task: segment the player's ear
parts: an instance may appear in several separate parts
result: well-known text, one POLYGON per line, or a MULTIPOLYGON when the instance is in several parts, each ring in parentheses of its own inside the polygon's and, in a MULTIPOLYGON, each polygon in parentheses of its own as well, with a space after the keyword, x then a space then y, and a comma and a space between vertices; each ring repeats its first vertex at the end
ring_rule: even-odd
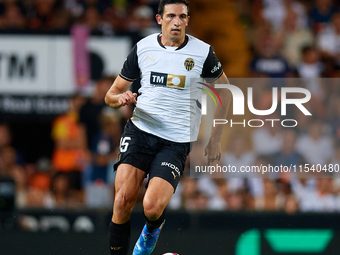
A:
POLYGON ((162 23, 162 18, 160 14, 157 14, 156 16, 156 20, 159 25, 163 24, 162 23))
POLYGON ((187 17, 187 22, 186 26, 188 26, 190 20, 190 16, 187 17))

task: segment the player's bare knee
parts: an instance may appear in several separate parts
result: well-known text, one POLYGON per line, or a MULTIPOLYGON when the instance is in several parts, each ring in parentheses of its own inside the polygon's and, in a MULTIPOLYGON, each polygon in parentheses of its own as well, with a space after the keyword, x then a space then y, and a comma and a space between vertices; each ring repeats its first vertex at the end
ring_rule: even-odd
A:
POLYGON ((156 220, 161 216, 166 205, 163 205, 163 204, 156 201, 146 200, 144 200, 143 203, 144 213, 147 218, 152 221, 155 220, 156 220))
POLYGON ((116 210, 123 211, 132 211, 136 201, 136 195, 134 194, 129 194, 125 192, 118 192, 115 196, 114 202, 114 206, 116 210))

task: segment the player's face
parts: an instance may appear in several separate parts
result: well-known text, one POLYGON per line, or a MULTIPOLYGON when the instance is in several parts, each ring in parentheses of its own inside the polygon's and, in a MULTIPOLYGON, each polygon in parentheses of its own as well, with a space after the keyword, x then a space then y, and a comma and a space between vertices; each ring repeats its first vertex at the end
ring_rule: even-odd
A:
POLYGON ((156 16, 157 21, 162 27, 162 41, 165 46, 179 46, 184 41, 185 35, 185 30, 190 18, 188 15, 188 10, 186 4, 169 4, 164 6, 164 12, 162 17, 159 15, 156 16))

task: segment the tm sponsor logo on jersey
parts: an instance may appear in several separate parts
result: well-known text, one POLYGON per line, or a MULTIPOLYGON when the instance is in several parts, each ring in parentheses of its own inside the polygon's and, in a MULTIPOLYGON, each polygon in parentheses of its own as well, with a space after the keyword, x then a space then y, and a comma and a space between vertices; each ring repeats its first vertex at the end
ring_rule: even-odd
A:
POLYGON ((177 168, 174 164, 167 162, 163 162, 162 161, 161 166, 166 166, 174 170, 178 175, 179 177, 181 176, 178 166, 177 168))
POLYGON ((150 77, 150 83, 151 85, 168 87, 175 88, 183 89, 185 86, 185 84, 186 76, 180 75, 168 74, 155 72, 151 72, 150 77))
POLYGON ((217 71, 221 68, 221 64, 219 61, 218 63, 211 71, 211 73, 215 73, 217 71))

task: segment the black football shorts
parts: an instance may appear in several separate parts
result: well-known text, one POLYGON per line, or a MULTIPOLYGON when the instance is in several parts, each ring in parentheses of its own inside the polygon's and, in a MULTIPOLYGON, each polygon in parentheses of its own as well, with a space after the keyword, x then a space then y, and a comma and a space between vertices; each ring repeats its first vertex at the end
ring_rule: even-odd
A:
POLYGON ((134 125, 130 119, 124 128, 124 132, 121 138, 118 159, 114 166, 114 170, 117 170, 118 166, 123 163, 131 165, 146 172, 149 176, 149 181, 154 177, 159 177, 169 182, 173 186, 175 190, 184 171, 186 158, 190 152, 191 147, 191 143, 178 143, 166 140, 141 130, 134 125))

